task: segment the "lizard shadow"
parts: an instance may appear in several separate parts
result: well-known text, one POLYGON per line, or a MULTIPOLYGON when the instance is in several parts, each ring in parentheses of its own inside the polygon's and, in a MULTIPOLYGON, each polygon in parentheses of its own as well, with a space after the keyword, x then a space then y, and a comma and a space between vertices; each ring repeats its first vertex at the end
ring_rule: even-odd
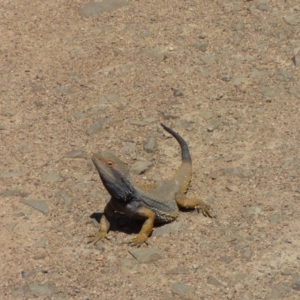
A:
MULTIPOLYGON (((127 234, 138 234, 144 222, 143 220, 139 220, 128 218, 126 215, 122 214, 116 212, 111 218, 110 220, 111 225, 109 231, 118 231, 123 232, 127 234)), ((99 223, 103 213, 96 212, 90 215, 90 219, 94 219, 99 223)))
MULTIPOLYGON (((141 228, 145 221, 146 220, 133 219, 128 217, 124 214, 116 212, 115 212, 111 218, 110 221, 110 227, 109 231, 123 232, 127 234, 137 234, 140 232, 141 228)), ((95 212, 90 215, 90 219, 94 219, 99 223, 101 218, 103 214, 103 212, 95 212)), ((154 224, 154 228, 158 228, 163 226, 169 223, 170 222, 155 222, 154 224)), ((188 208, 180 207, 179 210, 186 213, 195 211, 195 209, 193 208, 188 208)), ((151 232, 150 236, 151 236, 153 232, 151 232)))
MULTIPOLYGON (((145 220, 132 219, 123 214, 116 212, 115 212, 113 216, 111 218, 111 226, 109 231, 123 232, 127 234, 138 234, 140 231, 143 224, 145 220)), ((99 223, 103 213, 99 212, 95 212, 90 215, 90 218, 95 220, 99 223)), ((167 223, 161 223, 155 222, 154 227, 154 228, 158 228, 161 227, 167 223)), ((152 232, 150 235, 151 236, 152 232)))

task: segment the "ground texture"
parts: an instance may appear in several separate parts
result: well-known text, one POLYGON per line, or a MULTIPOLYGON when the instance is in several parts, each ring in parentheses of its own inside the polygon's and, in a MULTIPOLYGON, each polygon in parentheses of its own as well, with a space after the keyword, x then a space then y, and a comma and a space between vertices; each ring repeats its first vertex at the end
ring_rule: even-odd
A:
POLYGON ((297 0, 257 1, 203 0, 166 1, 158 0, 139 1, 107 0, 102 3, 89 3, 82 1, 15 1, 3 0, 0 5, 1 11, 0 30, 1 34, 0 167, 0 249, 0 299, 231 299, 300 299, 300 7, 297 0), (189 196, 201 198, 213 207, 215 218, 209 219, 194 211, 182 212, 175 222, 155 229, 147 244, 138 249, 130 247, 127 242, 139 231, 141 223, 116 215, 109 239, 87 246, 88 236, 97 230, 99 216, 109 198, 90 159, 94 151, 110 151, 132 166, 134 181, 141 184, 156 183, 171 176, 180 163, 179 144, 159 127, 160 121, 180 133, 190 146, 194 171, 189 196))

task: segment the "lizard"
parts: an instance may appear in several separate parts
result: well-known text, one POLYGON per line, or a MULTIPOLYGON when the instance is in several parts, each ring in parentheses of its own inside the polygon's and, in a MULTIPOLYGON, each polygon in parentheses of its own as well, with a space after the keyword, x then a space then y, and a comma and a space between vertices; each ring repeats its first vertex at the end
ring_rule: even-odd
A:
POLYGON ((212 217, 211 213, 212 209, 209 205, 199 199, 186 197, 186 193, 189 187, 192 176, 192 162, 188 146, 185 140, 177 133, 170 128, 161 123, 161 126, 176 139, 180 146, 181 150, 181 164, 177 171, 172 178, 164 181, 156 187, 151 189, 143 189, 132 182, 130 175, 128 166, 114 155, 107 152, 100 152, 93 155, 92 160, 103 184, 111 196, 110 200, 106 205, 99 224, 99 231, 95 234, 90 236, 88 243, 94 243, 106 237, 110 227, 110 219, 115 212, 125 213, 129 218, 145 220, 141 229, 136 237, 132 240, 131 245, 136 246, 140 246, 147 240, 153 229, 154 223, 166 223, 174 221, 179 216, 179 208, 193 209, 201 210, 204 216, 212 217))

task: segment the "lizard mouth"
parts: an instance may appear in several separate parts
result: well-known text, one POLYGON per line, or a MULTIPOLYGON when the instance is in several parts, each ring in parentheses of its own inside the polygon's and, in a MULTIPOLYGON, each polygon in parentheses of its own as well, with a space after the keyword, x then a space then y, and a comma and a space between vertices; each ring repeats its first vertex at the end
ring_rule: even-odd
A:
POLYGON ((99 158, 99 155, 93 155, 92 160, 97 170, 103 184, 109 193, 114 199, 119 201, 126 202, 130 200, 133 196, 134 190, 130 182, 118 171, 116 167, 107 163, 106 161, 99 158))

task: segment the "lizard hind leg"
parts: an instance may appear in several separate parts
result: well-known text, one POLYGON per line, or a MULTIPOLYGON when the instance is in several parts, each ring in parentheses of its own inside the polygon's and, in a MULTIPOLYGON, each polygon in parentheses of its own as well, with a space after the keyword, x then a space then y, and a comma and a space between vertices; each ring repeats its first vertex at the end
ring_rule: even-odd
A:
POLYGON ((211 206, 207 204, 203 201, 199 199, 195 198, 188 198, 184 195, 186 194, 179 194, 178 196, 177 194, 175 200, 179 207, 187 209, 197 209, 197 211, 201 210, 204 216, 212 218, 212 210, 211 206))

